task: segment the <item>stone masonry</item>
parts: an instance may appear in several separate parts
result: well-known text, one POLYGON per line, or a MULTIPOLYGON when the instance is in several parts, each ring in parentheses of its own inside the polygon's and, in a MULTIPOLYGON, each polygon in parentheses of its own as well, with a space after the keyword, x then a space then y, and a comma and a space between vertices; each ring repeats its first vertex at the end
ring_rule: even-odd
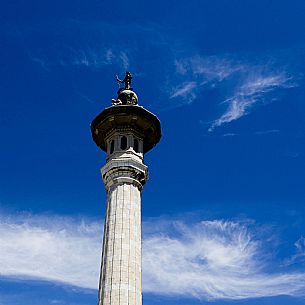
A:
POLYGON ((142 305, 141 268, 141 196, 142 184, 135 178, 142 174, 146 175, 147 170, 146 166, 141 163, 130 158, 129 161, 126 157, 119 160, 111 160, 102 170, 102 174, 107 191, 107 203, 103 249, 99 298, 99 305, 127 305, 131 304, 138 305, 142 305))
POLYGON ((98 305, 142 305, 141 242, 141 193, 148 178, 148 171, 147 166, 143 164, 144 154, 151 149, 159 142, 161 135, 160 123, 157 117, 139 105, 118 105, 114 103, 113 107, 107 108, 94 119, 91 125, 93 139, 98 146, 107 153, 107 162, 101 171, 106 190, 107 198, 100 280, 98 305))

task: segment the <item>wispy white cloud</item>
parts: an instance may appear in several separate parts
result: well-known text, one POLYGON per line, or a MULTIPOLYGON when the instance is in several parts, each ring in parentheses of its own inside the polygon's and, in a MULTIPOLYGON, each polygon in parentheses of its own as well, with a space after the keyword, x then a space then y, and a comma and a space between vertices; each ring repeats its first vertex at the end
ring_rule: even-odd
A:
POLYGON ((268 262, 264 260, 263 246, 261 242, 256 239, 245 224, 227 221, 204 221, 195 225, 187 226, 179 222, 174 225, 179 237, 172 237, 167 234, 156 235, 146 239, 143 244, 144 248, 143 266, 145 266, 144 286, 149 292, 190 296, 202 299, 239 299, 280 295, 297 295, 305 293, 305 282, 304 273, 281 273, 267 272, 268 262))
POLYGON ((169 97, 172 101, 172 106, 176 104, 176 107, 193 103, 204 88, 209 87, 213 87, 220 83, 227 78, 233 73, 244 68, 240 65, 233 66, 230 60, 214 56, 206 57, 196 56, 177 59, 174 62, 175 71, 174 75, 175 77, 170 76, 167 84, 165 90, 169 93, 169 97))
POLYGON ((226 137, 234 137, 239 135, 236 133, 226 133, 221 136, 226 137))
POLYGON ((191 104, 196 98, 201 89, 208 87, 214 87, 233 74, 244 69, 244 66, 240 64, 233 65, 232 61, 227 58, 222 58, 215 56, 206 57, 196 56, 198 55, 175 60, 174 62, 176 75, 180 76, 183 80, 182 85, 179 77, 172 80, 179 83, 176 85, 172 84, 168 86, 171 88, 170 99, 176 99, 177 106, 181 106, 181 98, 184 102, 182 104, 191 104))
POLYGON ((172 99, 178 97, 185 99, 186 99, 186 103, 190 103, 196 98, 196 94, 194 90, 195 89, 197 85, 196 82, 192 81, 190 82, 186 82, 181 85, 173 90, 172 94, 170 95, 170 99, 172 99))
POLYGON ((305 262, 305 237, 301 236, 294 244, 296 250, 295 254, 285 260, 283 264, 287 266, 288 265, 297 264, 301 262, 305 262))
POLYGON ((26 34, 32 37, 36 35, 48 35, 50 42, 47 49, 33 44, 37 39, 29 39, 28 46, 29 53, 33 61, 48 72, 53 66, 89 68, 94 70, 112 66, 118 71, 132 69, 135 74, 144 76, 155 87, 153 100, 161 100, 160 108, 167 109, 190 104, 194 102, 210 89, 214 88, 218 91, 214 109, 217 116, 207 118, 210 132, 221 125, 237 120, 250 113, 252 109, 265 99, 266 95, 280 88, 288 88, 287 84, 294 81, 286 74, 287 60, 280 59, 276 64, 276 57, 281 55, 275 55, 261 54, 253 58, 251 54, 217 54, 210 56, 199 54, 191 45, 186 45, 175 52, 176 44, 164 29, 155 24, 145 25, 133 23, 129 25, 129 32, 125 31, 124 25, 93 21, 88 23, 70 20, 62 23, 48 24, 45 28, 33 29, 26 34), (61 39, 55 35, 59 30, 63 34, 61 39), (163 73, 156 69, 156 63, 162 67, 163 73), (220 112, 216 108, 223 107, 223 102, 227 107, 220 112), (282 78, 290 78, 283 86, 282 78), (153 49, 155 54, 162 54, 162 56, 151 56, 153 49), (170 103, 164 102, 170 98, 170 103))
POLYGON ((49 71, 52 67, 56 66, 71 67, 71 66, 78 67, 84 67, 92 69, 99 69, 104 66, 111 65, 115 65, 127 71, 129 67, 129 57, 127 52, 114 50, 111 48, 105 49, 82 48, 66 47, 62 47, 60 54, 53 54, 54 58, 50 59, 45 56, 40 58, 39 55, 31 56, 32 61, 38 63, 44 70, 49 71))
POLYGON ((257 136, 262 135, 275 134, 280 133, 280 130, 278 129, 270 129, 268 130, 263 130, 254 132, 254 135, 259 135, 257 136))
POLYGON ((62 217, 33 216, 29 215, 7 216, 2 215, 0 219, 0 274, 3 276, 16 276, 20 278, 32 277, 44 279, 52 281, 61 281, 69 284, 86 288, 97 288, 101 244, 102 238, 102 223, 70 218, 62 217))
POLYGON ((295 242, 295 246, 297 250, 298 255, 299 255, 305 258, 305 237, 302 236, 302 237, 295 242))
POLYGON ((276 100, 275 94, 271 95, 281 89, 286 89, 298 86, 296 79, 287 72, 285 67, 277 67, 274 63, 262 60, 256 60, 255 65, 250 59, 246 60, 238 59, 232 55, 227 54, 222 56, 207 56, 207 57, 196 55, 174 60, 175 70, 177 77, 173 80, 179 84, 172 86, 171 99, 176 99, 177 106, 181 106, 181 99, 184 99, 184 105, 188 100, 190 104, 207 89, 217 89, 219 97, 224 99, 218 104, 222 107, 226 104, 226 108, 217 118, 213 119, 208 130, 211 132, 217 127, 230 122, 237 120, 250 113, 254 106, 262 105, 276 100), (180 88, 187 88, 187 91, 182 91, 182 96, 180 93, 180 88), (188 84, 192 84, 192 86, 184 87, 188 84))
POLYGON ((224 101, 228 106, 226 111, 217 119, 213 122, 208 131, 213 131, 215 128, 238 119, 246 115, 250 112, 251 108, 258 103, 265 103, 264 98, 266 94, 278 89, 290 88, 295 86, 291 78, 284 73, 265 75, 257 75, 254 72, 253 75, 247 77, 247 79, 243 80, 241 85, 236 88, 235 91, 231 97, 224 101))
POLYGON ((123 66, 125 70, 128 70, 129 66, 129 59, 126 53, 122 51, 121 50, 119 58, 121 59, 122 63, 123 66))
POLYGON ((234 61, 228 56, 219 57, 221 56, 209 56, 205 57, 197 55, 189 57, 178 60, 175 60, 176 72, 185 75, 188 73, 201 78, 201 84, 212 82, 220 82, 229 77, 234 73, 244 71, 246 68, 246 66, 240 62, 234 61))
MULTIPOLYGON (((145 292, 175 296, 190 296, 202 299, 240 299, 281 295, 305 295, 305 273, 270 271, 271 261, 266 260, 264 245, 254 233, 247 223, 217 220, 213 221, 204 221, 194 224, 186 224, 182 221, 172 221, 164 219, 144 222, 143 257, 143 288, 145 292)), ((0 271, 3 276, 14 276, 20 278, 34 277, 51 281, 58 281, 85 288, 97 289, 100 264, 100 253, 102 238, 102 224, 96 221, 54 216, 42 216, 20 215, 16 217, 2 215, 0 225, 0 271)))
POLYGON ((40 28, 22 29, 21 31, 25 37, 35 37, 42 34, 50 39, 47 46, 35 45, 36 39, 31 39, 27 40, 27 48, 29 56, 33 61, 39 64, 44 68, 49 70, 55 66, 74 67, 81 67, 93 69, 100 69, 107 65, 114 65, 118 69, 128 70, 132 64, 134 67, 139 61, 139 56, 147 57, 151 56, 151 49, 156 47, 165 48, 166 41, 164 39, 164 35, 157 25, 146 26, 134 23, 129 24, 129 31, 126 32, 126 27, 125 25, 93 21, 84 23, 76 20, 64 20, 66 21, 47 24, 40 28), (61 37, 54 38, 54 33, 61 31, 61 37))
POLYGON ((50 71, 49 66, 50 65, 46 59, 34 57, 31 56, 31 60, 34 62, 38 63, 44 70, 48 72, 50 71))

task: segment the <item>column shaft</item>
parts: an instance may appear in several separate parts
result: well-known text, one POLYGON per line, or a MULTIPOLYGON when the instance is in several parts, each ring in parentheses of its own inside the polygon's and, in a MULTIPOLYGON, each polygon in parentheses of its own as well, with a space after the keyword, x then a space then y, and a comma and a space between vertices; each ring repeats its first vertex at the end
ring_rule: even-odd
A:
POLYGON ((142 305, 141 268, 141 195, 138 187, 130 183, 123 183, 121 184, 115 184, 108 190, 103 250, 99 296, 99 305, 142 305))

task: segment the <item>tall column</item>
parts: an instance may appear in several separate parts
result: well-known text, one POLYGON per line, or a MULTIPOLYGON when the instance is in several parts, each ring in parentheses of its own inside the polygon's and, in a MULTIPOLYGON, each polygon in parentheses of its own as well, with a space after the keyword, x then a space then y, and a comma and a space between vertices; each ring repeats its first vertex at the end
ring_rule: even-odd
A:
POLYGON ((99 296, 99 305, 115 305, 113 304, 126 305, 130 304, 137 305, 142 305, 141 268, 141 192, 143 184, 146 180, 147 172, 146 166, 141 163, 130 158, 124 157, 111 161, 102 168, 102 175, 107 191, 107 203, 104 234, 102 263, 101 272, 99 296), (141 182, 137 177, 144 177, 141 182))
POLYGON ((161 129, 160 122, 156 116, 144 108, 137 105, 138 98, 130 87, 131 75, 128 71, 124 80, 126 88, 119 90, 117 99, 112 101, 112 107, 107 108, 103 111, 92 121, 91 128, 93 139, 98 146, 107 153, 107 164, 101 169, 103 179, 106 189, 107 197, 102 259, 100 278, 99 295, 98 305, 142 305, 141 245, 141 192, 148 176, 148 171, 143 162, 144 154, 153 148, 159 141, 161 137, 161 129))

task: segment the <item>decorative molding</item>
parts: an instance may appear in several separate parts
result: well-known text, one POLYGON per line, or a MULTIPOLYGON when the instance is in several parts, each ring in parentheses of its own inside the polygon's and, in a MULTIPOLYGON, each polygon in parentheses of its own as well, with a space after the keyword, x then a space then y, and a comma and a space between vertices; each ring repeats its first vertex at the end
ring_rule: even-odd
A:
POLYGON ((107 190, 107 191, 111 189, 113 185, 124 184, 124 183, 136 185, 140 191, 142 190, 144 185, 148 179, 148 170, 147 166, 142 163, 130 158, 121 158, 119 159, 113 159, 108 162, 101 170, 103 181, 107 190))

